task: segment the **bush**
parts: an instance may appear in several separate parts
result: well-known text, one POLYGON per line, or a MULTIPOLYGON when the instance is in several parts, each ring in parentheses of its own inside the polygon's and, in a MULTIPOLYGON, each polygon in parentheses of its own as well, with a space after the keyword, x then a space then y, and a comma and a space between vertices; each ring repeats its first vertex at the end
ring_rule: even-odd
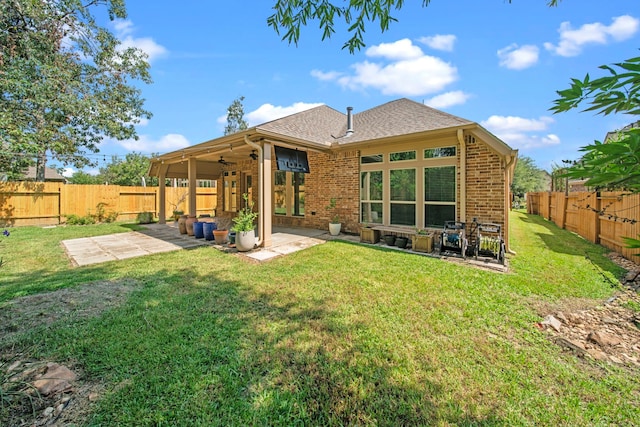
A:
POLYGON ((95 220, 93 216, 89 215, 85 216, 82 216, 71 214, 67 216, 66 224, 71 225, 84 225, 95 224, 95 220))

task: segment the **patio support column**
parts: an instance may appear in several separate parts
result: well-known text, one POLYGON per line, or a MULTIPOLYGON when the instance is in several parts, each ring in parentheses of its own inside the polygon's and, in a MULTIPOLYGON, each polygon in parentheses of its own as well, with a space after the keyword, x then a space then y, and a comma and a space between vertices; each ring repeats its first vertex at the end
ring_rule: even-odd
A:
POLYGON ((161 164, 159 170, 159 182, 158 219, 159 224, 166 224, 166 177, 167 165, 161 164))
POLYGON ((188 195, 189 215, 197 216, 196 197, 196 186, 197 166, 197 162, 195 157, 189 157, 188 162, 188 179, 189 191, 188 195))
POLYGON ((271 143, 267 142, 264 142, 263 149, 263 172, 260 178, 263 191, 262 206, 263 243, 263 247, 272 247, 272 162, 272 154, 271 143))

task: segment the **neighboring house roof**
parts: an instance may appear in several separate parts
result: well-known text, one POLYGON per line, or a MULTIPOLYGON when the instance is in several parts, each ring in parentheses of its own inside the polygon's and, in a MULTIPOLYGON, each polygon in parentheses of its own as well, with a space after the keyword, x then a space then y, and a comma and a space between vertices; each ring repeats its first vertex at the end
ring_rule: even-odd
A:
POLYGON ((604 141, 605 143, 610 140, 614 138, 618 138, 618 135, 622 132, 635 128, 640 128, 640 121, 637 121, 625 126, 621 129, 614 131, 607 132, 606 137, 605 135, 604 141))
MULTIPOLYGON (((45 170, 45 181, 63 182, 67 182, 66 178, 60 174, 54 169, 46 167, 45 170)), ((30 165, 25 172, 25 180, 36 180, 36 167, 30 165)))

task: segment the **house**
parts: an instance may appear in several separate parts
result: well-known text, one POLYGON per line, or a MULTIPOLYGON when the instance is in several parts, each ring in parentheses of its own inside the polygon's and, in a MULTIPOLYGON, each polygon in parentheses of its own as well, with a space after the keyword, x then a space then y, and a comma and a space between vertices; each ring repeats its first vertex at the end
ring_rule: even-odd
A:
MULTIPOLYGON (((149 174, 160 178, 160 220, 165 221, 164 178, 188 178, 190 187, 195 188, 196 179, 218 179, 218 216, 233 218, 240 206, 243 193, 248 193, 260 213, 258 228, 259 245, 270 247, 272 226, 325 229, 334 213, 339 216, 344 233, 358 233, 363 224, 375 224, 413 232, 416 227, 442 229, 445 221, 454 220, 471 223, 473 219, 500 224, 508 246, 508 214, 510 206, 510 187, 518 153, 478 124, 407 99, 398 99, 356 114, 348 107, 346 114, 324 105, 166 154, 152 160, 149 174), (335 210, 326 208, 335 200, 335 210)), ((195 191, 189 191, 190 214, 195 214, 195 191)))
MULTIPOLYGON (((67 179, 62 175, 55 169, 47 167, 45 167, 45 182, 60 182, 67 183, 67 179)), ((26 168, 24 179, 28 181, 32 181, 36 179, 36 166, 30 166, 26 168)))

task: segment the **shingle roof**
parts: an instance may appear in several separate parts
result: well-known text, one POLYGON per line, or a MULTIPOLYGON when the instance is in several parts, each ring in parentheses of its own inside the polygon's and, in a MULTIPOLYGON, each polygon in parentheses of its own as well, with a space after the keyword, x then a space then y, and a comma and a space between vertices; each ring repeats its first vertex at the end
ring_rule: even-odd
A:
POLYGON ((347 125, 347 115, 325 105, 317 107, 260 125, 255 128, 259 130, 273 132, 281 135, 326 145, 337 142, 345 144, 428 131, 456 127, 464 125, 473 124, 473 122, 432 108, 420 103, 408 99, 402 98, 353 115, 353 135, 346 137, 347 125))
MULTIPOLYGON (((57 172, 57 170, 47 167, 45 167, 45 181, 55 181, 66 182, 67 180, 66 178, 57 172)), ((36 167, 32 166, 28 166, 25 175, 25 179, 31 180, 36 178, 36 167)))
POLYGON ((321 105, 295 114, 256 126, 257 130, 275 133, 297 139, 300 139, 325 145, 329 145, 333 139, 331 135, 338 136, 342 123, 346 124, 346 115, 335 110, 325 105, 321 105))
MULTIPOLYGON (((402 98, 353 115, 353 135, 340 139, 340 143, 349 143, 409 134, 473 124, 473 122, 435 109, 408 99, 402 98)), ((346 135, 346 118, 341 130, 340 135, 346 135)))

